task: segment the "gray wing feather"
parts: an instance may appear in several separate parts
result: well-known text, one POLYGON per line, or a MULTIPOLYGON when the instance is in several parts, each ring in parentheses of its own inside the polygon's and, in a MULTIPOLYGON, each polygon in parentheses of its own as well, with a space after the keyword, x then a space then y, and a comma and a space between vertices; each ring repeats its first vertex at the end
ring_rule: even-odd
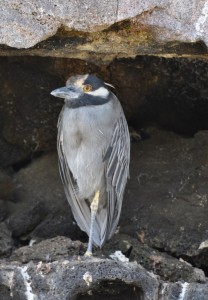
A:
POLYGON ((126 121, 122 108, 121 107, 121 112, 119 117, 115 125, 109 146, 104 156, 104 160, 106 163, 106 178, 108 198, 108 214, 107 229, 106 238, 109 239, 113 234, 115 230, 119 220, 122 204, 123 199, 123 195, 129 173, 130 151, 130 140, 127 122, 126 121))
POLYGON ((79 201, 76 190, 77 188, 76 181, 75 181, 68 165, 64 150, 62 131, 62 121, 63 113, 65 108, 64 106, 60 114, 58 122, 58 128, 57 147, 59 159, 59 169, 64 188, 67 199, 71 207, 74 216, 80 228, 84 231, 88 232, 89 226, 90 213, 90 209, 86 202, 84 201, 79 201))

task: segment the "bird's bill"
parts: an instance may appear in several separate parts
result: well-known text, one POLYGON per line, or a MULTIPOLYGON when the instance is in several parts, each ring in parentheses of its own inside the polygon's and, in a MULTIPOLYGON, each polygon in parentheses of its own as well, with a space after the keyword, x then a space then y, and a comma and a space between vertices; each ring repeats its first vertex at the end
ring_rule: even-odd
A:
POLYGON ((56 89, 51 92, 51 96, 52 95, 56 97, 63 98, 65 99, 66 97, 71 98, 77 97, 77 94, 75 89, 68 86, 69 87, 63 87, 56 89))

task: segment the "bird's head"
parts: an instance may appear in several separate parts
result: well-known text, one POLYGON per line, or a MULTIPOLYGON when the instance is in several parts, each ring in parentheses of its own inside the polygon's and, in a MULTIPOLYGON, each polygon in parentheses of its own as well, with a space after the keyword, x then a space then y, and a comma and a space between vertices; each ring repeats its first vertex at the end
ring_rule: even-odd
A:
POLYGON ((110 92, 107 87, 108 86, 114 87, 111 85, 106 83, 97 77, 93 75, 85 74, 87 75, 79 75, 70 77, 66 82, 66 86, 57 89, 51 92, 53 96, 65 99, 66 105, 71 108, 76 108, 84 106, 101 105, 107 103, 110 99, 110 92))

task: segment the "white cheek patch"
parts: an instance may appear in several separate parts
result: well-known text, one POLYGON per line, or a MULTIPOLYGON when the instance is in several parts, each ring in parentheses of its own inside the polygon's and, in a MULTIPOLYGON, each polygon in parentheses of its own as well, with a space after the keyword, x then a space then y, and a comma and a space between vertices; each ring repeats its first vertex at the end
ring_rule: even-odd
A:
POLYGON ((100 97, 105 98, 109 95, 109 91, 105 88, 104 87, 100 87, 100 88, 94 91, 89 92, 86 94, 89 94, 93 96, 97 96, 100 97))
POLYGON ((76 85, 79 87, 83 87, 82 86, 87 77, 87 75, 83 78, 81 78, 76 81, 76 85))

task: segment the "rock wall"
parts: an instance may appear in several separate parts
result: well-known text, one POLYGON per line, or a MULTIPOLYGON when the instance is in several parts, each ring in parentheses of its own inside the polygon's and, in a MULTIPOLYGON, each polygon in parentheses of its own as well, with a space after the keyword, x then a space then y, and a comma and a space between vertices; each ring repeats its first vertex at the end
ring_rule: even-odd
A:
POLYGON ((114 58, 132 57, 143 54, 147 55, 180 56, 190 57, 190 55, 200 58, 207 57, 207 47, 208 41, 207 34, 208 20, 207 16, 208 5, 206 0, 182 1, 160 0, 148 1, 122 0, 104 1, 94 0, 82 1, 82 5, 75 0, 69 2, 57 0, 52 2, 48 0, 38 2, 31 0, 26 3, 13 0, 9 0, 0 13, 0 55, 33 55, 76 58, 92 61, 109 63, 114 58))
POLYGON ((76 0, 68 1, 35 1, 31 0, 25 3, 14 0, 9 0, 7 4, 1 11, 0 17, 1 25, 0 43, 17 48, 29 48, 55 34, 60 27, 64 27, 67 31, 74 30, 86 32, 95 32, 103 30, 116 23, 121 21, 130 19, 134 26, 138 31, 141 29, 145 32, 150 33, 157 41, 171 41, 175 40, 185 42, 195 42, 201 39, 207 46, 208 42, 207 34, 208 22, 207 18, 208 6, 207 1, 203 0, 199 1, 195 0, 191 2, 187 0, 182 1, 158 0, 151 1, 115 0, 111 1, 105 0, 101 2, 97 0, 83 1, 81 6, 76 0))

